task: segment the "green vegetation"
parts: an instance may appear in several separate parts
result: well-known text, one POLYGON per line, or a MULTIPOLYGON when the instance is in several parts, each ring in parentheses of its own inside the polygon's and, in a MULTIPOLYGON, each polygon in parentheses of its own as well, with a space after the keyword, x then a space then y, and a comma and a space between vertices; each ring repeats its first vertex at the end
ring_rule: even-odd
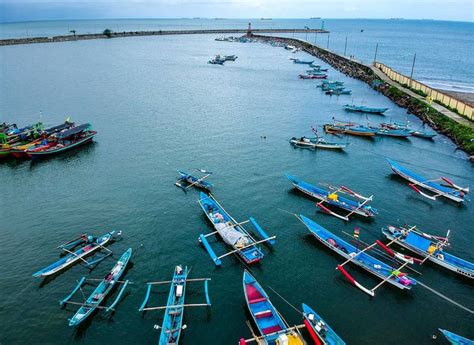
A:
POLYGON ((112 30, 108 29, 106 29, 103 31, 103 35, 108 36, 106 37, 111 38, 112 34, 112 30))

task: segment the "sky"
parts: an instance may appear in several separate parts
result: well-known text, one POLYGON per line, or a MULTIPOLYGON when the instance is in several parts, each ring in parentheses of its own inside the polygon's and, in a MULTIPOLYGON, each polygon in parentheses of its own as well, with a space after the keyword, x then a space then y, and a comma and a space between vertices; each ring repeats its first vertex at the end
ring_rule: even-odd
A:
POLYGON ((39 20, 78 19, 148 18, 179 18, 183 17, 222 18, 305 18, 312 17, 335 18, 394 18, 417 19, 432 19, 462 21, 474 21, 474 0, 118 0, 0 0, 0 22, 39 20))

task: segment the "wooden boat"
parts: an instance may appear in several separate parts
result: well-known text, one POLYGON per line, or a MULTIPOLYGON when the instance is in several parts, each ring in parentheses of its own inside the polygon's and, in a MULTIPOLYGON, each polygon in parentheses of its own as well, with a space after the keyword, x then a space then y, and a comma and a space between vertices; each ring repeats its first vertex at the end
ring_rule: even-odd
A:
POLYGON ((378 213, 377 209, 369 205, 368 202, 372 201, 373 196, 365 197, 355 192, 344 186, 336 188, 336 187, 329 186, 329 190, 325 190, 298 179, 291 175, 286 175, 286 176, 296 189, 313 198, 320 201, 316 204, 322 211, 341 219, 348 221, 351 214, 356 214, 365 217, 375 217, 378 213), (337 207, 350 213, 346 215, 341 215, 328 209, 323 203, 332 206, 337 207), (340 193, 351 196, 356 199, 354 200, 339 195, 340 193))
POLYGON ((349 95, 353 92, 352 91, 347 89, 342 88, 338 88, 334 89, 327 89, 325 92, 326 94, 331 95, 349 95))
POLYGON ((65 131, 59 133, 55 135, 55 140, 47 143, 47 144, 34 147, 26 150, 26 154, 31 158, 38 158, 62 153, 92 141, 97 132, 90 129, 91 125, 89 124, 82 124, 84 125, 77 126, 65 131))
POLYGON ((307 305, 303 303, 302 306, 303 311, 304 323, 309 333, 315 344, 328 345, 344 345, 346 344, 333 330, 314 310, 307 305))
POLYGON ((115 232, 113 231, 97 238, 88 240, 86 245, 74 251, 74 252, 69 250, 70 246, 60 248, 68 254, 64 256, 59 260, 33 274, 32 277, 43 277, 55 274, 79 262, 85 263, 89 267, 93 266, 104 259, 107 256, 111 255, 111 252, 108 254, 92 261, 86 261, 85 257, 89 256, 103 248, 108 244, 115 232))
POLYGON ((355 112, 360 112, 374 114, 381 114, 385 113, 388 109, 389 108, 374 108, 363 106, 359 106, 346 104, 345 106, 344 104, 344 108, 346 111, 355 112))
POLYGON ((356 136, 373 137, 377 134, 375 130, 365 126, 359 125, 352 123, 335 122, 332 124, 325 124, 323 127, 326 133, 331 133, 331 134, 335 133, 351 135, 356 136))
POLYGON ((411 130, 411 135, 421 138, 430 139, 434 138, 436 135, 436 133, 429 132, 418 130, 413 130, 412 132, 411 130))
POLYGON ((111 311, 119 301, 129 281, 119 281, 126 268, 132 254, 132 250, 130 247, 126 252, 125 251, 112 269, 103 279, 86 279, 84 276, 78 283, 71 293, 64 299, 60 301, 60 305, 73 304, 80 305, 79 309, 69 321, 69 326, 77 326, 85 320, 97 309, 105 309, 105 313, 111 311), (81 287, 85 281, 97 281, 97 280, 101 281, 84 303, 78 303, 69 301, 73 296, 81 287), (117 284, 124 284, 114 302, 108 307, 102 307, 100 306, 107 296, 117 284))
POLYGON ((208 190, 213 186, 212 184, 203 180, 205 179, 211 175, 212 173, 201 169, 200 171, 206 174, 203 177, 199 178, 187 173, 183 171, 178 170, 178 172, 181 177, 175 183, 175 185, 181 188, 186 191, 188 189, 192 187, 196 187, 201 189, 208 190), (188 185, 186 185, 182 184, 184 183, 188 185))
POLYGON ((12 150, 18 146, 26 144, 40 137, 41 133, 43 129, 43 124, 40 122, 20 129, 15 124, 10 127, 2 133, 0 133, 0 158, 6 158, 11 155, 12 150))
POLYGON ((446 330, 439 328, 439 330, 452 345, 474 345, 474 341, 461 336, 446 330))
POLYGON ((74 126, 74 123, 65 120, 65 123, 49 128, 41 132, 40 138, 33 140, 21 145, 17 145, 11 148, 10 151, 11 155, 17 158, 22 158, 27 156, 25 151, 32 148, 39 146, 43 146, 48 144, 48 137, 56 133, 69 129, 74 126))
POLYGON ((266 242, 270 245, 274 245, 276 236, 268 236, 264 230, 260 226, 252 217, 243 222, 238 222, 231 216, 227 212, 212 196, 201 192, 199 203, 206 216, 213 226, 215 231, 206 235, 202 234, 199 236, 199 240, 209 254, 215 265, 220 266, 222 258, 235 253, 245 264, 253 264, 259 262, 264 256, 264 252, 256 245, 261 243, 266 242), (222 239, 232 250, 220 256, 217 256, 207 240, 207 236, 219 234, 222 239), (252 224, 255 230, 263 239, 258 241, 242 226, 249 222, 252 224))
POLYGON ((375 130, 376 130, 376 135, 386 136, 400 138, 407 138, 412 135, 409 129, 392 129, 385 127, 381 126, 379 127, 368 127, 375 130))
POLYGON ((327 142, 324 138, 318 137, 313 138, 301 137, 300 138, 292 137, 289 142, 293 145, 297 147, 318 148, 330 149, 334 149, 341 150, 347 147, 349 145, 346 143, 327 142))
POLYGON ((299 77, 301 79, 323 79, 327 78, 327 75, 325 74, 320 75, 310 74, 300 74, 299 77))
POLYGON ((208 282, 210 278, 187 279, 190 272, 186 266, 184 267, 180 265, 175 267, 172 281, 149 282, 145 298, 139 310, 142 312, 153 310, 166 310, 161 328, 161 332, 158 344, 165 345, 178 344, 180 339, 181 332, 185 327, 183 325, 184 311, 185 307, 210 307, 211 304, 208 292, 208 282), (204 281, 205 294, 206 298, 206 303, 196 304, 185 304, 186 284, 191 281, 191 282, 204 281), (159 284, 170 284, 169 294, 166 306, 154 307, 146 307, 151 293, 152 286, 159 284))
POLYGON ((223 57, 224 61, 235 61, 238 57, 235 55, 226 55, 223 57))
POLYGON ((311 75, 326 75, 326 73, 324 71, 315 69, 309 69, 311 70, 306 70, 306 74, 311 75))
POLYGON ((304 64, 311 65, 314 61, 315 60, 308 61, 310 60, 303 60, 297 59, 293 59, 293 63, 298 64, 304 64))
MULTIPOLYGON (((258 339, 258 344, 268 344, 275 345, 279 344, 296 345, 303 345, 305 343, 301 335, 288 325, 277 310, 273 305, 268 296, 262 287, 248 271, 244 269, 243 278, 243 287, 246 303, 261 336, 258 339)), ((240 339, 239 345, 247 344, 244 339, 240 339)))
POLYGON ((449 245, 447 237, 443 238, 427 234, 413 228, 388 226, 382 229, 383 235, 388 239, 393 241, 397 244, 421 256, 424 260, 428 260, 440 266, 470 279, 474 279, 474 263, 462 259, 446 252, 443 247, 449 245))
POLYGON ((226 59, 220 56, 221 55, 216 55, 214 58, 208 61, 209 64, 216 64, 223 65, 226 60, 224 60, 226 59))
POLYGON ((394 122, 388 123, 382 123, 381 126, 390 129, 406 130, 410 132, 410 135, 417 137, 428 139, 433 139, 436 135, 436 133, 423 131, 421 130, 411 130, 410 127, 408 120, 405 124, 401 123, 394 122))
POLYGON ((302 215, 298 217, 305 225, 311 233, 317 239, 328 248, 335 252, 347 260, 342 264, 338 265, 337 268, 352 284, 371 296, 375 295, 375 290, 382 284, 387 282, 396 287, 403 290, 409 290, 416 285, 416 280, 401 272, 400 269, 403 265, 399 268, 395 268, 367 254, 366 250, 370 249, 370 246, 362 250, 343 240, 317 223, 302 215), (383 280, 382 282, 371 289, 367 289, 355 280, 343 267, 347 262, 351 262, 356 265, 375 276, 383 280))
POLYGON ((432 200, 436 200, 437 197, 442 196, 459 203, 470 199, 465 195, 469 193, 469 188, 464 188, 455 184, 449 179, 445 177, 441 177, 437 179, 428 180, 421 176, 402 166, 393 160, 387 159, 393 172, 407 180, 410 181, 409 186, 419 194, 432 200), (420 187, 434 193, 433 195, 428 195, 418 188, 420 187), (436 183, 440 181, 445 183, 443 185, 436 183))

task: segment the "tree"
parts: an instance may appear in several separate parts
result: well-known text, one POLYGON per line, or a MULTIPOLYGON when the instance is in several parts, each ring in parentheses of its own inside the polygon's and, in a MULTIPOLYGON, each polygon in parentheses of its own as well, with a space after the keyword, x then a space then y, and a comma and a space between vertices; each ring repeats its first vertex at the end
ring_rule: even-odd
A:
POLYGON ((74 38, 76 38, 76 30, 70 30, 69 32, 73 34, 74 38))
POLYGON ((103 34, 109 38, 112 36, 112 30, 108 29, 105 29, 103 32, 103 34))

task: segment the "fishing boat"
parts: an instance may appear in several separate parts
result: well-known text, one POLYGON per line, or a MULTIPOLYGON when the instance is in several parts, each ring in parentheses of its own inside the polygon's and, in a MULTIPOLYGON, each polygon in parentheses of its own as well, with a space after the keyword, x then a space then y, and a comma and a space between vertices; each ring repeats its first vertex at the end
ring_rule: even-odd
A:
POLYGON ((373 137, 377 134, 375 130, 365 126, 353 123, 335 122, 332 124, 325 124, 323 127, 326 133, 337 134, 344 134, 356 136, 373 137))
POLYGON ((21 145, 17 145, 13 146, 10 150, 11 155, 17 158, 22 158, 27 156, 26 151, 31 148, 46 145, 48 142, 48 137, 56 133, 69 129, 74 126, 74 123, 67 120, 64 123, 50 128, 46 129, 40 133, 40 138, 30 141, 21 145))
POLYGON ((238 57, 235 55, 227 55, 223 56, 224 61, 235 61, 238 57))
POLYGON ((178 170, 180 177, 175 183, 175 185, 181 188, 186 191, 192 187, 196 187, 205 190, 209 190, 213 186, 210 182, 203 181, 213 173, 202 169, 196 169, 199 171, 206 174, 204 176, 199 178, 180 170, 178 170))
POLYGON ((474 279, 474 263, 462 259, 448 253, 444 249, 444 247, 449 245, 448 239, 449 235, 449 230, 447 236, 443 238, 425 233, 414 228, 388 226, 382 229, 382 234, 388 239, 393 241, 397 244, 421 256, 424 260, 428 260, 440 266, 470 279, 474 279))
POLYGON ((337 88, 333 89, 327 89, 325 92, 326 94, 331 95, 338 95, 336 96, 343 95, 351 95, 352 91, 347 89, 342 88, 337 88))
POLYGON ((326 75, 325 71, 320 70, 316 69, 309 69, 311 70, 306 70, 306 74, 311 75, 326 75))
POLYGON ((319 87, 323 87, 324 85, 328 85, 343 86, 344 84, 344 82, 340 81, 333 81, 323 80, 321 85, 317 86, 319 87))
POLYGON ((346 104, 345 106, 344 104, 344 108, 346 111, 355 112, 360 112, 374 114, 381 114, 385 113, 388 109, 389 108, 374 108, 363 106, 359 106, 346 104))
POLYGON ((78 310, 69 321, 69 326, 74 327, 79 325, 85 320, 97 309, 105 309, 105 312, 113 311, 122 296, 129 281, 119 281, 126 268, 132 254, 132 250, 130 247, 126 252, 125 251, 112 269, 103 279, 87 279, 83 276, 71 293, 64 299, 59 302, 62 307, 68 304, 81 305, 78 310), (82 286, 86 281, 89 282, 100 281, 97 287, 83 303, 72 302, 70 300, 78 290, 80 290, 82 286), (105 307, 100 306, 112 289, 119 284, 124 284, 111 306, 105 307))
POLYGON ((43 129, 43 124, 40 122, 20 129, 14 124, 6 129, 4 133, 0 133, 0 158, 5 158, 11 155, 12 150, 21 145, 27 144, 28 143, 39 138, 43 129))
POLYGON ((219 56, 221 55, 216 55, 214 58, 208 61, 209 64, 216 64, 223 65, 226 60, 224 59, 226 58, 219 56))
POLYGON ((371 296, 375 296, 375 290, 385 283, 388 283, 402 290, 409 290, 417 284, 415 280, 399 270, 407 264, 406 263, 396 269, 366 253, 373 245, 365 248, 362 250, 343 240, 317 223, 302 215, 298 217, 308 229, 314 237, 328 248, 347 260, 343 263, 338 265, 337 268, 353 285, 371 296), (343 267, 343 266, 350 262, 361 268, 382 280, 382 282, 371 289, 365 287, 354 279, 343 267))
POLYGON ((378 213, 377 209, 367 204, 373 200, 373 196, 367 197, 353 191, 347 187, 343 186, 339 187, 328 186, 329 190, 317 187, 301 180, 291 175, 286 175, 286 176, 296 189, 309 196, 320 201, 315 205, 326 213, 347 221, 352 214, 356 214, 365 217, 375 217, 378 213), (324 204, 331 206, 337 207, 345 211, 350 212, 346 215, 341 215, 327 208, 324 204), (346 196, 351 196, 354 200, 350 199, 346 196), (339 195, 344 194, 345 196, 339 195))
POLYGON ((301 335, 295 331, 295 327, 290 327, 282 317, 270 300, 268 295, 262 287, 248 271, 244 269, 243 278, 243 287, 246 303, 254 322, 258 329, 260 336, 255 339, 251 339, 247 341, 241 338, 238 344, 243 345, 248 342, 255 341, 259 344, 280 345, 278 344, 295 345, 303 345, 305 343, 301 335))
POLYGON ((452 345, 474 345, 474 341, 461 336, 446 330, 439 328, 439 330, 452 345))
POLYGON ((436 133, 424 131, 420 129, 416 130, 412 130, 411 131, 409 122, 404 123, 400 123, 394 122, 386 123, 382 123, 381 126, 390 129, 395 129, 406 130, 410 132, 410 135, 421 138, 427 139, 431 139, 435 137, 436 133))
POLYGON ((77 147, 92 141, 97 132, 92 130, 90 124, 83 124, 58 133, 54 135, 54 140, 48 142, 43 145, 33 147, 26 150, 26 154, 31 158, 39 158, 59 154, 77 147))
POLYGON ((310 65, 315 61, 313 60, 307 60, 293 59, 293 63, 298 64, 305 64, 310 65))
POLYGON ((376 135, 393 137, 400 138, 407 138, 412 135, 409 129, 392 129, 382 126, 379 127, 368 127, 375 130, 376 130, 376 135))
POLYGON ((469 188, 461 187, 457 185, 452 181, 445 177, 429 180, 421 176, 402 166, 393 160, 387 159, 392 171, 410 182, 409 185, 415 192, 431 200, 436 200, 438 196, 442 196, 459 203, 470 199, 465 195, 469 193, 469 188), (419 188, 420 187, 434 193, 433 195, 428 195, 419 188), (442 182, 445 184, 442 185, 436 182, 442 182))
POLYGON ((265 242, 272 246, 274 246, 276 236, 268 236, 264 230, 260 226, 252 216, 248 220, 241 222, 237 222, 217 201, 213 196, 201 192, 199 203, 206 216, 213 226, 215 231, 205 235, 201 234, 199 237, 199 241, 204 247, 217 267, 222 264, 221 259, 229 255, 234 254, 238 256, 245 264, 253 264, 258 262, 264 257, 264 253, 257 245, 265 242), (218 234, 222 239, 232 250, 222 255, 217 256, 208 241, 206 237, 218 234), (258 241, 242 226, 249 222, 252 224, 256 232, 263 239, 258 241))
POLYGON ((344 345, 346 344, 336 333, 312 308, 307 305, 303 303, 302 306, 303 311, 304 323, 309 333, 315 344, 326 345, 344 345))
POLYGON ((73 246, 70 242, 68 246, 61 246, 62 251, 66 253, 61 259, 42 269, 32 275, 34 277, 46 277, 57 273, 79 262, 84 263, 90 268, 97 264, 112 253, 103 247, 110 242, 115 232, 113 231, 94 239, 92 236, 86 236, 80 239, 80 242, 73 242, 74 246, 73 246), (104 249, 108 251, 108 254, 101 256, 97 259, 90 261, 85 260, 85 258, 100 250, 100 249, 104 249), (79 244, 85 241, 86 245, 74 251, 69 250, 79 244))
POLYGON ((163 322, 161 328, 161 332, 158 344, 163 345, 178 344, 180 339, 181 331, 187 326, 183 325, 184 311, 185 307, 210 307, 211 304, 208 292, 208 282, 211 278, 199 278, 189 279, 188 276, 191 270, 186 266, 179 265, 175 267, 173 277, 171 281, 148 282, 147 285, 148 286, 145 298, 139 310, 141 312, 161 310, 165 311, 163 322), (206 303, 194 304, 185 304, 185 298, 187 282, 196 282, 198 281, 204 281, 204 287, 205 291, 206 303), (154 307, 146 307, 150 298, 152 286, 162 284, 169 284, 170 286, 168 298, 166 306, 154 307))
POLYGON ((416 137, 427 139, 433 139, 436 135, 436 133, 429 132, 418 130, 413 130, 412 132, 411 130, 411 135, 415 136, 416 137))
POLYGON ((325 74, 320 75, 310 74, 299 74, 299 78, 302 79, 323 79, 327 78, 327 75, 325 74))
POLYGON ((330 142, 326 141, 326 139, 319 137, 312 138, 308 138, 303 136, 299 138, 293 137, 289 141, 293 146, 300 147, 312 148, 317 149, 315 148, 334 149, 341 150, 347 147, 349 145, 346 143, 342 143, 330 142))

